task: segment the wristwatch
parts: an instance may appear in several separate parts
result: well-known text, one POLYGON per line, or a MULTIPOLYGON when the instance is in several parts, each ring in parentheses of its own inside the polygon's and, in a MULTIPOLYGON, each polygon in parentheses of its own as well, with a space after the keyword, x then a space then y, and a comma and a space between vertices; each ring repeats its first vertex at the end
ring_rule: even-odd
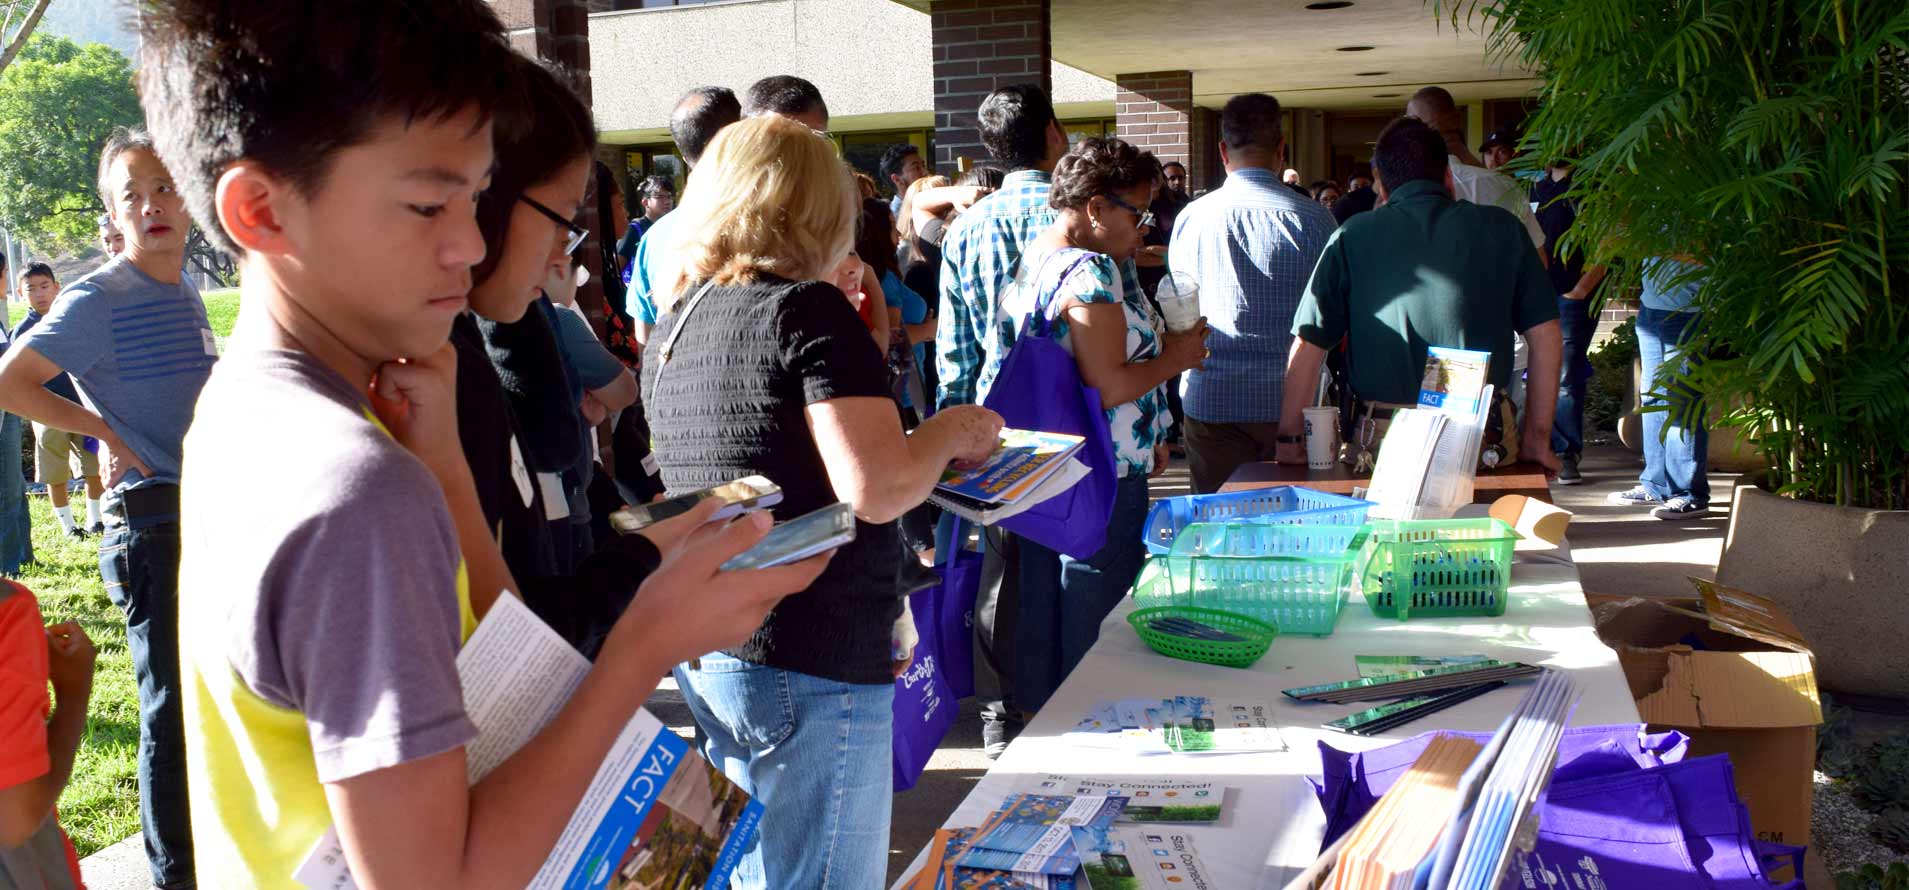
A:
POLYGON ((1304 437, 1300 435, 1276 435, 1276 444, 1304 444, 1304 437))

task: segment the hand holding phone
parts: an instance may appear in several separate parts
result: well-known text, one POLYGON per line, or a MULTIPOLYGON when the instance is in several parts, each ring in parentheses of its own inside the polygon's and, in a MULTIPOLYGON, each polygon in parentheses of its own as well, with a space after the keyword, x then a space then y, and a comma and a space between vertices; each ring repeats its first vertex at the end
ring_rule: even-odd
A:
POLYGON ((725 571, 768 568, 796 562, 839 547, 854 540, 856 528, 852 509, 847 504, 836 503, 776 526, 756 545, 723 563, 720 568, 725 571))
POLYGON ((776 506, 782 499, 780 488, 764 476, 753 475, 676 497, 641 505, 627 506, 610 514, 610 524, 620 534, 632 534, 660 521, 686 513, 704 500, 720 500, 724 505, 707 521, 723 521, 747 511, 776 506))

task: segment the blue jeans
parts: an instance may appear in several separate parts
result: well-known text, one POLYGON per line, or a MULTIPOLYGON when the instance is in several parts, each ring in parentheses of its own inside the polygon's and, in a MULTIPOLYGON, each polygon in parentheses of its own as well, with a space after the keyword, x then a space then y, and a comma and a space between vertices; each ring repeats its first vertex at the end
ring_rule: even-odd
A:
POLYGON ((1583 409, 1587 384, 1594 372, 1588 358, 1588 349, 1596 328, 1596 321, 1589 314, 1589 300, 1569 300, 1561 296, 1558 301, 1563 347, 1560 385, 1551 439, 1551 449, 1556 454, 1578 456, 1583 451, 1583 409))
POLYGON ((145 846, 153 884, 163 888, 195 887, 183 727, 177 617, 179 530, 176 520, 138 526, 123 522, 109 527, 102 537, 99 554, 100 568, 109 598, 126 614, 128 647, 135 673, 140 717, 140 737, 136 769, 145 846))
POLYGON ((680 665, 674 673, 703 737, 705 757, 766 808, 757 838, 744 855, 732 879, 731 888, 869 888, 882 886, 886 874, 892 797, 892 731, 893 685, 857 685, 749 663, 719 653, 702 656, 699 669, 680 665))
MULTIPOLYGON (((1708 435, 1698 394, 1684 385, 1668 386, 1668 400, 1654 396, 1642 399, 1643 406, 1670 405, 1669 411, 1649 411, 1642 413, 1645 465, 1639 481, 1657 498, 1687 497, 1699 507, 1707 507, 1710 494, 1707 476, 1708 435), (1697 424, 1690 428, 1678 422, 1678 416, 1695 402, 1697 424)), ((1644 306, 1636 318, 1644 386, 1647 391, 1663 391, 1666 385, 1658 380, 1660 373, 1671 374, 1698 361, 1697 357, 1685 355, 1680 347, 1691 338, 1698 316, 1694 313, 1659 310, 1644 306)))
POLYGON ((1097 639, 1101 623, 1129 591, 1146 557, 1141 531, 1149 505, 1147 477, 1138 474, 1119 480, 1104 546, 1089 559, 1077 560, 1028 541, 1022 541, 1020 607, 1015 649, 1015 704, 1024 711, 1037 712, 1076 666, 1097 639))

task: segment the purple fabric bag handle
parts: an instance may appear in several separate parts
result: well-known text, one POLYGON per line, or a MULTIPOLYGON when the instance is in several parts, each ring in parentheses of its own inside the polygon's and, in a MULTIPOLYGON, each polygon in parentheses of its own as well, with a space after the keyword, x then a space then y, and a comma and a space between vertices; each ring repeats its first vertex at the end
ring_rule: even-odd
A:
POLYGON ((941 577, 941 592, 934 604, 933 624, 937 637, 942 675, 956 700, 974 695, 974 669, 973 614, 982 577, 985 558, 983 553, 969 551, 960 545, 965 536, 965 522, 956 517, 951 538, 954 543, 945 563, 936 569, 941 577))
MULTIPOLYGON (((997 526, 1054 551, 1079 559, 1088 559, 1105 547, 1119 473, 1112 446, 1111 432, 1098 390, 1083 383, 1074 357, 1048 336, 1052 328, 1045 311, 1055 294, 1043 290, 1024 323, 1022 335, 1016 338, 983 405, 1001 415, 1007 427, 1082 436, 1084 445, 1074 458, 1083 462, 1092 472, 1065 493, 1000 522, 997 526)), ((1064 282, 1078 266, 1095 255, 1086 253, 1075 259, 1059 280, 1064 282)))
POLYGON ((942 663, 936 625, 936 600, 944 593, 944 585, 937 585, 910 594, 910 606, 919 638, 913 662, 895 683, 892 707, 892 772, 895 790, 906 790, 916 783, 939 744, 957 720, 959 705, 941 673, 942 663))

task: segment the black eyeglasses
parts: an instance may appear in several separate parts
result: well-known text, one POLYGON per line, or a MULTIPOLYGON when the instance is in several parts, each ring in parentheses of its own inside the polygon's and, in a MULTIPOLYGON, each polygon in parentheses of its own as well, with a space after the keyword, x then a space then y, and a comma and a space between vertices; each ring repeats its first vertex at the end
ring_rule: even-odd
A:
POLYGON ((564 251, 566 255, 573 253, 589 235, 589 230, 578 225, 573 221, 526 195, 519 195, 518 199, 569 232, 564 251))
POLYGON ((1138 219, 1137 227, 1151 227, 1154 222, 1154 216, 1151 211, 1141 209, 1130 204, 1110 193, 1103 193, 1102 197, 1119 207, 1135 214, 1138 219))

